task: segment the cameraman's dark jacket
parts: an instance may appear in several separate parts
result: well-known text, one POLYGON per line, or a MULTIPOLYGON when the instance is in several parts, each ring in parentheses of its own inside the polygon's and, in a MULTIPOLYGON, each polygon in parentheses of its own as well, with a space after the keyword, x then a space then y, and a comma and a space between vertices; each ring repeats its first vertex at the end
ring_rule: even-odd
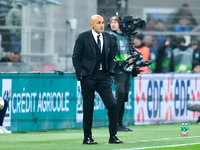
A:
POLYGON ((115 69, 120 67, 120 62, 125 61, 130 55, 130 51, 128 45, 128 41, 126 37, 124 36, 122 32, 120 32, 112 31, 110 34, 115 37, 117 44, 118 51, 117 49, 115 56, 116 64, 115 69))

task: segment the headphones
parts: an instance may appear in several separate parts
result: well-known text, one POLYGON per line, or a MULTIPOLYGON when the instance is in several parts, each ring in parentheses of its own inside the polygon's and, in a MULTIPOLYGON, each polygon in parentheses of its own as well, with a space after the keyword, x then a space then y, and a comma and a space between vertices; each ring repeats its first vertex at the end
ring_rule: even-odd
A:
POLYGON ((110 25, 111 20, 116 20, 119 24, 119 28, 121 28, 123 24, 121 18, 122 17, 117 16, 113 16, 108 20, 107 27, 110 28, 111 28, 110 25))

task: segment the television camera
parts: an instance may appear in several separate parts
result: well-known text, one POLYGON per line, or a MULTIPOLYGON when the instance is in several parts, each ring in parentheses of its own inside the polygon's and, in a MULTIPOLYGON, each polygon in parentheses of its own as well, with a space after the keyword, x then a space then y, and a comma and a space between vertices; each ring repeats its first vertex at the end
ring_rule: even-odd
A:
POLYGON ((140 19, 141 18, 135 17, 137 18, 133 18, 133 16, 130 16, 128 15, 121 18, 122 23, 121 21, 121 23, 120 30, 125 34, 129 36, 135 35, 137 32, 134 31, 137 29, 145 29, 146 25, 145 21, 140 19))
POLYGON ((141 18, 135 18, 132 16, 128 15, 121 18, 121 22, 120 29, 128 39, 128 41, 130 52, 131 55, 124 61, 120 62, 122 63, 120 64, 123 70, 123 71, 127 72, 132 73, 132 77, 138 76, 137 75, 142 72, 138 69, 141 67, 143 67, 151 65, 152 62, 150 60, 146 61, 141 61, 143 60, 143 56, 141 52, 136 49, 134 45, 133 40, 134 36, 138 33, 134 30, 139 29, 145 29, 146 25, 145 21, 140 19, 141 18))

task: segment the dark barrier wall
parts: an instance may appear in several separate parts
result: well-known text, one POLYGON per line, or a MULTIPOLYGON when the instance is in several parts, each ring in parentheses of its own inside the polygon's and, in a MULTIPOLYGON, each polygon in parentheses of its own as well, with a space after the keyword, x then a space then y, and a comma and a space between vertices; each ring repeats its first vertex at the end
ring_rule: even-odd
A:
MULTIPOLYGON (((4 125, 12 131, 23 131, 38 130, 55 129, 78 128, 82 127, 82 100, 80 84, 76 79, 74 74, 68 74, 62 75, 51 73, 42 73, 44 74, 36 73, 14 73, 12 74, 0 74, 1 79, 0 82, 0 89, 2 97, 3 97, 9 100, 9 107, 5 118, 4 125)), ((98 94, 97 93, 95 98, 94 113, 94 121, 93 126, 99 127, 100 126, 108 126, 107 111, 103 103, 98 94)), ((124 118, 125 120, 125 124, 134 125, 133 96, 133 83, 131 89, 129 93, 129 100, 126 104, 125 114, 124 118)), ((114 87, 113 90, 114 93, 114 87)))

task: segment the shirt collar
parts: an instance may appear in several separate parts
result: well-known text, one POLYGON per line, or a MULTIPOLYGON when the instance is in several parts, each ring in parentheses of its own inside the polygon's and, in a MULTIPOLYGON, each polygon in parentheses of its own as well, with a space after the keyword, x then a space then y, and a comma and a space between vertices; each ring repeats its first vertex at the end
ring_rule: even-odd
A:
POLYGON ((97 33, 92 29, 92 33, 94 37, 97 37, 98 35, 102 36, 102 33, 99 34, 97 33))

